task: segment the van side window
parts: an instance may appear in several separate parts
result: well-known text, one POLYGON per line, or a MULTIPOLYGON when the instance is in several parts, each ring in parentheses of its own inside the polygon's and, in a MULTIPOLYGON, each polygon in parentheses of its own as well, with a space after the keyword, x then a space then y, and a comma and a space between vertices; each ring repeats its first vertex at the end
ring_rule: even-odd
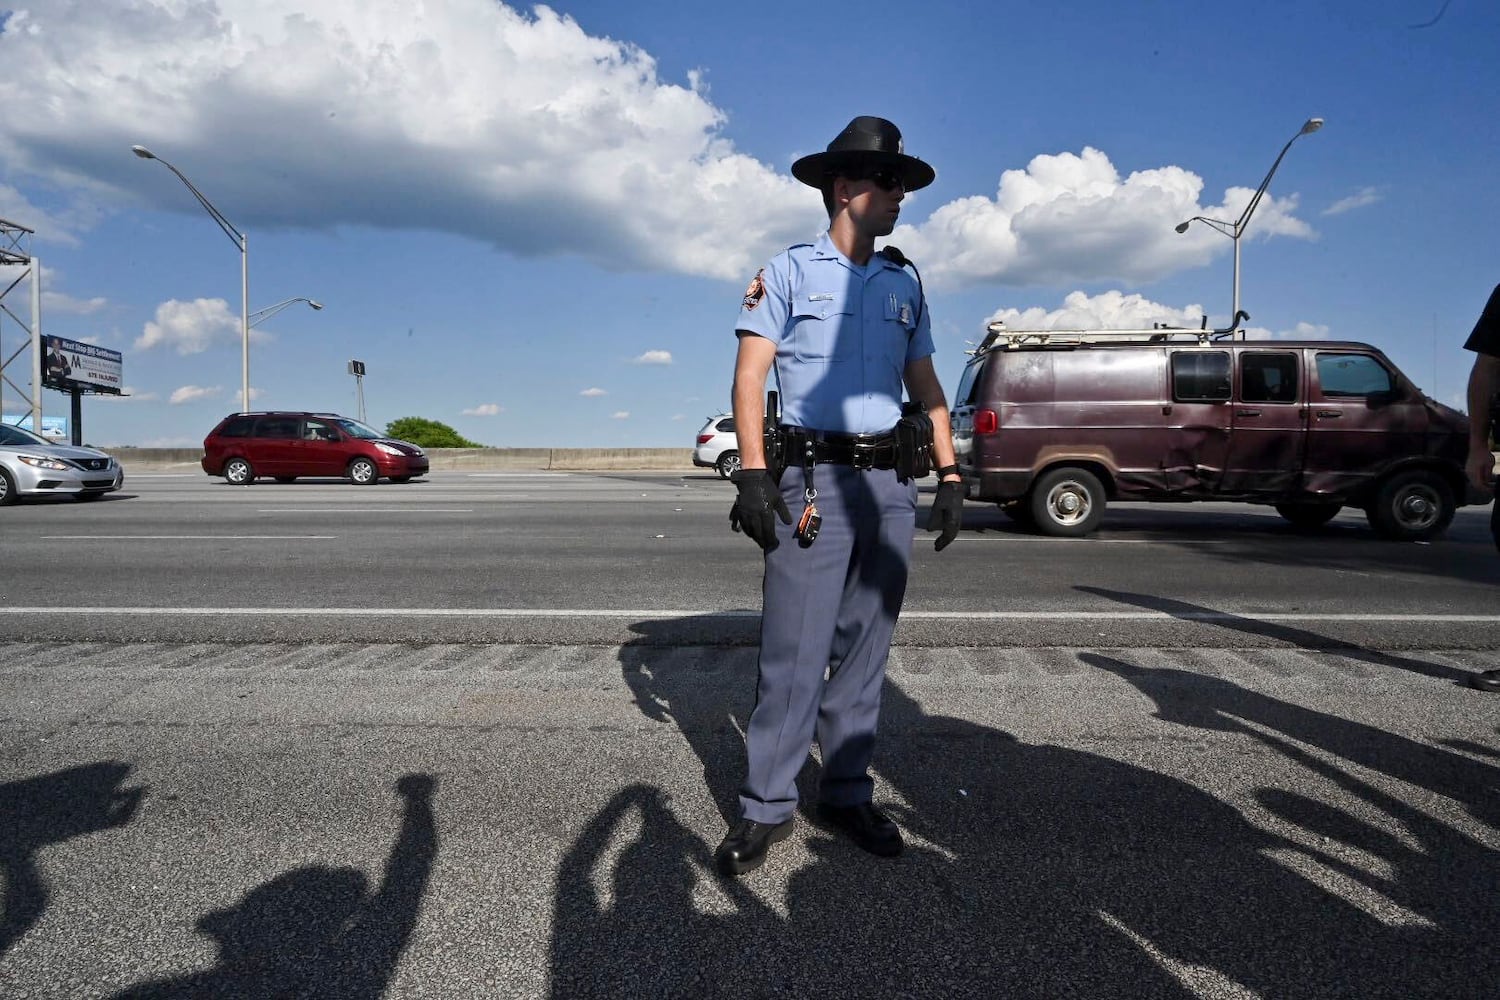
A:
POLYGON ((733 417, 721 419, 715 426, 716 431, 728 433, 733 433, 735 430, 735 423, 733 417))
POLYGON ((1393 380, 1389 372, 1372 356, 1361 354, 1318 353, 1316 360, 1317 374, 1323 394, 1327 397, 1367 397, 1378 394, 1391 392, 1394 388, 1393 380))
POLYGON ((295 439, 299 437, 300 419, 294 416, 267 416, 260 419, 256 427, 254 436, 263 438, 282 439, 295 439))
POLYGON ((338 441, 339 435, 330 422, 323 420, 309 418, 304 421, 303 436, 305 440, 332 442, 338 441))
POLYGON ((1177 351, 1172 354, 1172 375, 1173 399, 1178 402, 1227 401, 1231 398, 1230 357, 1229 352, 1177 351))
POLYGON ((1242 402, 1277 403, 1296 403, 1298 396, 1298 373, 1297 356, 1290 353, 1246 352, 1241 355, 1241 375, 1240 398, 1242 402))

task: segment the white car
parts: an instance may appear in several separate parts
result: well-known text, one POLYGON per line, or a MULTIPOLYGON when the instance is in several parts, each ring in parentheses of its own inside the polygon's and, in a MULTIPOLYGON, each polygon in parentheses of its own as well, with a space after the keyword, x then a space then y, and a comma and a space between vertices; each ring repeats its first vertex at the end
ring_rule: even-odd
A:
POLYGON ((723 413, 710 417, 697 435, 693 463, 697 467, 714 467, 720 476, 726 479, 740 467, 740 458, 732 413, 723 413))
POLYGON ((80 500, 89 500, 121 488, 123 484, 123 470, 113 457, 96 449, 57 444, 12 425, 0 423, 0 506, 13 503, 22 496, 70 495, 80 500))

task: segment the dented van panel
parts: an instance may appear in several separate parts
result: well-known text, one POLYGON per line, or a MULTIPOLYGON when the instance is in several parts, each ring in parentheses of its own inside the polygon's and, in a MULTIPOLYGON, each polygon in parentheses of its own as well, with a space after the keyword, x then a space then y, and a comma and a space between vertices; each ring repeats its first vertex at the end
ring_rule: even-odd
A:
POLYGON ((1363 506, 1379 530, 1394 537, 1428 537, 1445 527, 1453 509, 1471 500, 1463 474, 1468 425, 1463 415, 1428 398, 1376 347, 1358 342, 1213 340, 1209 336, 1158 336, 1091 342, 1085 334, 1068 341, 1049 331, 1034 342, 994 346, 989 340, 967 365, 951 410, 955 448, 971 499, 998 502, 1011 511, 1048 513, 1035 494, 1036 483, 1058 469, 1080 469, 1099 484, 1098 510, 1106 500, 1233 500, 1273 505, 1295 523, 1321 523, 1343 506, 1363 506))

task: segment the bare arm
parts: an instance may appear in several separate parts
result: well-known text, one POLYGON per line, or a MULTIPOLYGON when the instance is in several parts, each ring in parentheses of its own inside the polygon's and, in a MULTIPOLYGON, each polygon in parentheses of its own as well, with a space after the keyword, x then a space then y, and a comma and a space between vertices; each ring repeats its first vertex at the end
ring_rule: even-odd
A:
MULTIPOLYGON (((903 374, 909 397, 924 404, 932 421, 934 437, 933 451, 936 467, 941 468, 955 463, 949 412, 941 385, 929 356, 908 363, 903 374)), ((956 473, 941 477, 944 482, 958 482, 962 479, 956 473)))
POLYGON ((1491 400, 1500 384, 1500 357, 1477 353, 1469 380, 1467 394, 1469 417, 1469 453, 1466 465, 1468 476, 1475 485, 1487 490, 1491 488, 1494 460, 1490 450, 1491 400))
POLYGON ((776 354, 776 345, 766 338, 744 331, 740 331, 732 393, 732 406, 742 469, 765 469, 767 465, 764 447, 764 438, 766 379, 776 354))

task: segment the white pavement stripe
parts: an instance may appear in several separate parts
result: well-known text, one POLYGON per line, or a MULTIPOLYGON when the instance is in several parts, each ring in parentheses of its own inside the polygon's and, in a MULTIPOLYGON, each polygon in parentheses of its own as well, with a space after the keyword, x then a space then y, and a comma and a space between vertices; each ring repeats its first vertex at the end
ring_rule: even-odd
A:
MULTIPOLYGON (((96 615, 107 614, 141 616, 162 615, 196 616, 233 615, 388 617, 578 618, 671 620, 676 619, 743 619, 760 617, 759 611, 665 610, 621 609, 429 608, 184 607, 98 606, 90 607, 0 607, 0 615, 96 615)), ((1213 623, 1227 621, 1358 623, 1500 623, 1500 615, 1478 614, 1413 614, 1391 613, 1357 614, 1189 612, 1140 610, 1111 612, 1075 611, 904 611, 902 619, 939 620, 1131 621, 1175 619, 1213 623)))
POLYGON ((44 540, 333 540, 339 536, 329 535, 148 535, 78 535, 49 535, 39 536, 44 540))
POLYGON ((257 513, 289 513, 308 514, 335 513, 339 514, 352 513, 403 513, 410 512, 433 513, 473 513, 473 508, 439 508, 408 506, 400 507, 360 507, 338 508, 258 508, 257 513))
POLYGON ((502 472, 498 473, 467 473, 467 478, 490 479, 503 479, 568 478, 573 474, 560 472, 539 472, 515 473, 502 472))

